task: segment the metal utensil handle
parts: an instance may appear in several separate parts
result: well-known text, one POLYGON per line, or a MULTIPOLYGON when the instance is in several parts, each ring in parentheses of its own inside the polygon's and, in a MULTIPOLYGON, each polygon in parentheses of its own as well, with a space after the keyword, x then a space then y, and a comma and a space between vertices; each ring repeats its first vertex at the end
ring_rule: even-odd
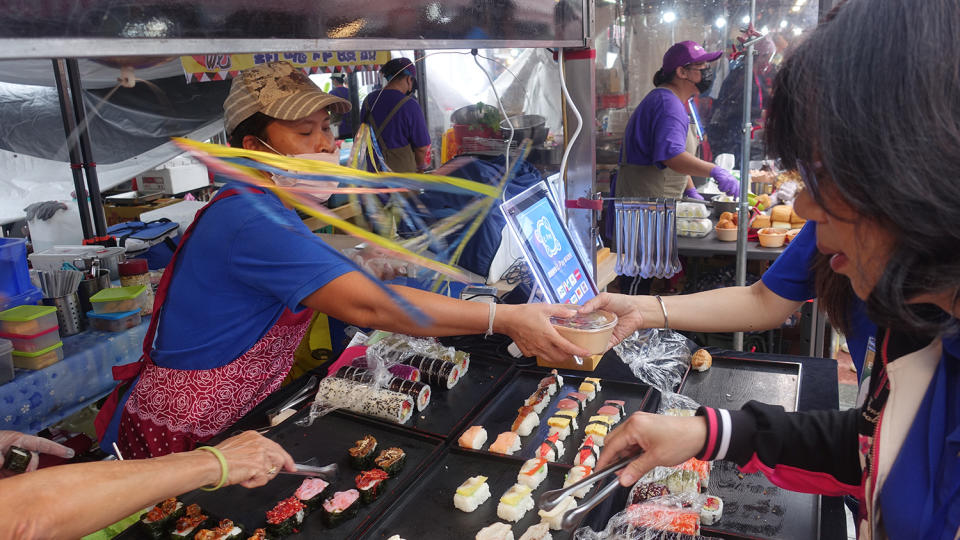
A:
POLYGON ((564 530, 570 531, 574 530, 590 511, 609 496, 620 487, 619 480, 614 480, 599 491, 591 498, 572 510, 569 511, 563 516, 561 525, 564 530))
POLYGON ((637 457, 638 453, 624 458, 604 469, 586 477, 576 483, 564 488, 548 491, 542 494, 539 499, 539 507, 548 512, 555 508, 563 499, 584 486, 591 485, 604 479, 625 467, 637 457))
POLYGON ((623 241, 623 204, 619 201, 614 201, 614 207, 615 225, 614 229, 616 237, 616 255, 615 272, 619 275, 623 275, 623 261, 625 255, 623 251, 624 242, 623 241))

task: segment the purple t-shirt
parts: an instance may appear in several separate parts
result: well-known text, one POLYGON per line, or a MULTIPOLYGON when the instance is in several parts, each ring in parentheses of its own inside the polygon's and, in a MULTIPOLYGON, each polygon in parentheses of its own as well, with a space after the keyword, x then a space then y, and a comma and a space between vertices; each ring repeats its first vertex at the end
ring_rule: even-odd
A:
POLYGON ((644 166, 655 165, 662 170, 667 167, 662 163, 685 151, 689 122, 689 117, 682 101, 671 91, 665 88, 655 88, 643 99, 632 114, 626 127, 621 152, 621 162, 644 166))
POLYGON ((429 146, 431 141, 422 110, 418 102, 414 99, 409 99, 393 117, 385 127, 383 122, 396 105, 405 97, 405 93, 392 89, 388 89, 374 92, 368 95, 363 104, 361 111, 361 121, 366 122, 369 107, 373 105, 372 115, 377 127, 383 128, 381 136, 384 145, 389 149, 400 148, 406 146, 417 148, 429 146))
MULTIPOLYGON (((352 125, 352 116, 350 112, 341 115, 341 121, 339 124, 339 136, 352 135, 354 132, 352 125)), ((340 87, 335 87, 331 90, 330 94, 341 98, 350 101, 350 94, 349 89, 345 86, 338 86, 340 87)))

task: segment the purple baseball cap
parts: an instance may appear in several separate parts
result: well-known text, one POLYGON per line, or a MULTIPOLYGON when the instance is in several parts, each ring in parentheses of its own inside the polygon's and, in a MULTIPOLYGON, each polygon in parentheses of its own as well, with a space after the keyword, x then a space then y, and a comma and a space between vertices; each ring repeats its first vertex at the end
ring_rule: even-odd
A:
POLYGON ((721 57, 724 51, 709 52, 705 51, 701 45, 694 41, 684 41, 672 45, 666 52, 663 57, 662 69, 664 73, 672 73, 678 67, 700 62, 713 62, 721 57))

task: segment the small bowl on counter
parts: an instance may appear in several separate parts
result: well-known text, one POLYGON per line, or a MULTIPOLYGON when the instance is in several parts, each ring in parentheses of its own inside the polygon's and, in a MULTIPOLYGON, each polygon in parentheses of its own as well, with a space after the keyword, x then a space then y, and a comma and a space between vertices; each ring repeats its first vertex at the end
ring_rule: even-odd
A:
POLYGON ((787 231, 782 229, 772 228, 765 228, 758 231, 758 236, 759 242, 762 247, 773 248, 777 248, 782 247, 785 243, 787 231))
POLYGON ((715 228, 716 235, 718 240, 726 242, 733 242, 737 240, 738 228, 721 228, 717 227, 719 228, 715 228))

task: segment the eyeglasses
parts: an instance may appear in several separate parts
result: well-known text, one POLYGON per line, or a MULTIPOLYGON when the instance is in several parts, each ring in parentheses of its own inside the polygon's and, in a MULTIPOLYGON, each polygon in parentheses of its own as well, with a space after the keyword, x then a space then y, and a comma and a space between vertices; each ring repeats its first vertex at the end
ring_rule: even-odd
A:
POLYGON ((823 169, 823 164, 818 161, 814 162, 812 165, 802 160, 798 159, 796 162, 798 172, 804 184, 810 188, 816 190, 818 183, 817 176, 815 171, 823 169))

